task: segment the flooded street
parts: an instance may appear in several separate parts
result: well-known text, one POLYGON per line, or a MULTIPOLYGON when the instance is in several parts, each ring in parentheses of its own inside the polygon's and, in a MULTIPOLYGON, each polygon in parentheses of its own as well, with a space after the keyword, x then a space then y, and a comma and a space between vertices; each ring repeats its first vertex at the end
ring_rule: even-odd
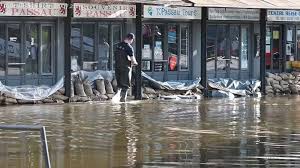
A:
MULTIPOLYGON (((138 102, 119 105, 103 104, 77 104, 22 106, 9 106, 0 108, 0 124, 41 125, 46 126, 52 167, 57 168, 97 168, 142 167, 148 168, 161 167, 273 167, 298 167, 300 163, 300 97, 278 97, 274 98, 263 98, 216 99, 196 101, 154 101, 138 102)), ((1 168, 39 168, 45 166, 38 132, 0 130, 0 162, 1 168)))

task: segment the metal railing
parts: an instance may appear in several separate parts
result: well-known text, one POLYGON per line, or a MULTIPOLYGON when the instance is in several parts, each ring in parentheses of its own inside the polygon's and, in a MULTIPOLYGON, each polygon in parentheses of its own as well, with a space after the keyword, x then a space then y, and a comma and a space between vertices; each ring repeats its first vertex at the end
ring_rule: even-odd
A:
POLYGON ((30 131, 40 131, 41 141, 42 143, 43 153, 45 160, 46 164, 46 168, 51 168, 51 166, 49 154, 47 139, 45 127, 43 126, 39 126, 21 125, 0 125, 0 129, 9 130, 13 130, 30 131))

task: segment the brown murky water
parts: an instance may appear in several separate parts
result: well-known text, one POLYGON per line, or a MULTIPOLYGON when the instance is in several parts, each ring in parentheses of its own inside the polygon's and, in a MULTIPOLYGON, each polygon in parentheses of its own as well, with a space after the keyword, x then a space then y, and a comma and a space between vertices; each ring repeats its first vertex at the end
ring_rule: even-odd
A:
MULTIPOLYGON (((96 168, 141 167, 147 168, 166 167, 278 167, 299 167, 300 163, 300 97, 279 97, 277 98, 241 98, 232 100, 226 99, 217 99, 197 101, 166 101, 138 102, 120 105, 102 104, 77 104, 0 107, 0 124, 38 124, 47 126, 47 130, 52 168, 96 168)), ((0 130, 0 168, 37 168, 44 167, 44 161, 42 155, 39 136, 38 132, 0 130)))

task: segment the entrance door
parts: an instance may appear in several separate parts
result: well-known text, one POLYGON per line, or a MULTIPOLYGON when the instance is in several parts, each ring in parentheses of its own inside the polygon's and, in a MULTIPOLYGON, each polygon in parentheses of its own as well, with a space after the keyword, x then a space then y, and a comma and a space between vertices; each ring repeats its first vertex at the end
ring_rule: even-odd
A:
POLYGON ((266 70, 270 72, 282 72, 284 69, 284 62, 281 48, 282 44, 282 30, 281 26, 277 25, 272 25, 267 27, 266 47, 266 70))
POLYGON ((55 35, 54 30, 54 25, 50 24, 28 23, 12 23, 7 24, 3 23, 5 31, 0 30, 1 38, 3 35, 3 45, 6 50, 3 50, 4 56, 7 61, 6 66, 5 78, 2 79, 6 85, 36 85, 45 84, 49 85, 53 84, 55 80, 54 65, 54 60, 55 48, 54 39, 55 35))
POLYGON ((207 72, 208 78, 221 78, 244 79, 249 79, 250 75, 249 70, 249 52, 248 48, 249 36, 249 25, 222 24, 220 25, 208 25, 207 46, 207 72))

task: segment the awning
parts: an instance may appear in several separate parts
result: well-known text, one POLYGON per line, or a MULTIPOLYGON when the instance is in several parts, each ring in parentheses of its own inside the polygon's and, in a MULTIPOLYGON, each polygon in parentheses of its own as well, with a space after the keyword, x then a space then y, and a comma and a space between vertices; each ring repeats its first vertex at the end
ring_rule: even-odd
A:
POLYGON ((269 9, 300 9, 300 0, 190 0, 191 2, 195 4, 195 6, 208 7, 218 7, 237 8, 250 8, 269 9))
POLYGON ((188 0, 71 0, 73 4, 74 3, 94 3, 92 4, 101 3, 135 3, 152 4, 157 4, 174 5, 187 6, 191 6, 192 4, 193 3, 188 0))

